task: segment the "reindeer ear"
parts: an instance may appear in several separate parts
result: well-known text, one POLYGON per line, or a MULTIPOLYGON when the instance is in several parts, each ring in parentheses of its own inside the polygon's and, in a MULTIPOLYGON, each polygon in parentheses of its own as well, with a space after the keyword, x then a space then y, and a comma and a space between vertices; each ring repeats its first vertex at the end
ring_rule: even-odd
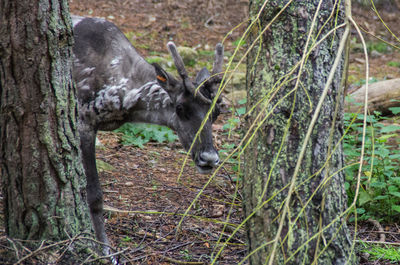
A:
POLYGON ((160 86, 167 91, 176 90, 174 89, 177 83, 177 81, 174 77, 169 74, 159 65, 155 63, 153 63, 154 69, 155 67, 156 78, 160 86))
POLYGON ((163 88, 168 86, 169 77, 168 73, 164 70, 163 70, 161 66, 155 63, 151 64, 154 66, 156 74, 156 78, 158 82, 163 88))
POLYGON ((195 80, 196 85, 200 85, 201 84, 205 81, 210 78, 211 75, 210 74, 206 67, 205 67, 201 69, 198 73, 195 80))
POLYGON ((161 66, 155 63, 151 64, 153 65, 155 69, 156 77, 158 84, 168 93, 171 98, 175 98, 179 91, 178 85, 178 81, 172 76, 165 71, 161 66))

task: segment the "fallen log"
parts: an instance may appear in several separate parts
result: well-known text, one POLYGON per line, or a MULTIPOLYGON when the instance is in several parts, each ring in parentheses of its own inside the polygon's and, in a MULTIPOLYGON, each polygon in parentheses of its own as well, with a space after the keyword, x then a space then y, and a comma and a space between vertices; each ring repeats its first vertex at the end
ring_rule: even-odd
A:
MULTIPOLYGON (((381 111, 383 116, 389 115, 393 115, 389 108, 394 107, 400 107, 400 78, 397 79, 394 79, 376 82, 376 83, 369 84, 368 93, 368 108, 371 113, 374 111, 381 111)), ((345 112, 357 112, 360 108, 360 104, 363 105, 364 101, 365 89, 365 85, 360 88, 354 92, 350 94, 350 100, 346 100, 345 105, 345 112)))

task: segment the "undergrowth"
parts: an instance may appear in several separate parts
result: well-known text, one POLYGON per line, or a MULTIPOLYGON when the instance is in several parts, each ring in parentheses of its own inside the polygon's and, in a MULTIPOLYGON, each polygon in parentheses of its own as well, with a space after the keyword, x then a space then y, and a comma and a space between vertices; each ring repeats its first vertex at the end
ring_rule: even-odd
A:
POLYGON ((135 123, 126 123, 115 131, 123 134, 122 137, 122 144, 127 145, 131 145, 143 148, 146 143, 153 141, 160 143, 165 142, 174 142, 178 138, 171 129, 167 127, 158 125, 151 124, 135 123))
POLYGON ((234 103, 230 109, 231 115, 227 119, 222 127, 223 131, 223 135, 226 137, 225 142, 221 147, 219 151, 220 156, 222 160, 223 160, 229 156, 231 157, 225 163, 231 166, 230 167, 237 175, 231 179, 234 181, 241 181, 243 173, 241 169, 243 163, 238 156, 238 153, 240 153, 241 149, 238 150, 238 152, 232 154, 237 147, 235 139, 239 137, 243 134, 241 120, 246 113, 246 109, 245 105, 247 101, 246 99, 242 99, 237 101, 237 107, 234 103))
MULTIPOLYGON (((362 169, 360 192, 357 203, 357 211, 360 220, 366 220, 370 218, 386 222, 395 222, 400 221, 400 165, 399 135, 400 125, 385 123, 386 117, 382 117, 380 112, 375 112, 367 117, 368 127, 365 142, 365 157, 362 169)), ((362 124, 363 114, 345 113, 345 126, 349 128, 349 132, 345 135, 343 144, 345 157, 347 164, 357 163, 361 154, 361 146, 363 122, 362 124)), ((346 181, 345 185, 350 204, 354 199, 357 182, 358 163, 346 168, 346 181)), ((400 112, 399 108, 391 108, 392 113, 396 115, 400 112)))

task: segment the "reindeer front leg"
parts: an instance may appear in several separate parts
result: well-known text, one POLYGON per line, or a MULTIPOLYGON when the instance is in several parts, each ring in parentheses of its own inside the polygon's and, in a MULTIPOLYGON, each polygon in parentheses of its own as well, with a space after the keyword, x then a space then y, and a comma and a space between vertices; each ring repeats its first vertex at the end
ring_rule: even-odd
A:
MULTIPOLYGON (((80 133, 83 164, 85 170, 87 182, 86 190, 87 194, 87 200, 90 211, 90 213, 96 236, 97 240, 109 246, 109 242, 105 230, 103 214, 103 195, 102 191, 96 166, 95 146, 96 134, 96 130, 86 131, 80 133)), ((107 255, 109 254, 109 247, 105 246, 103 249, 104 254, 107 255)))

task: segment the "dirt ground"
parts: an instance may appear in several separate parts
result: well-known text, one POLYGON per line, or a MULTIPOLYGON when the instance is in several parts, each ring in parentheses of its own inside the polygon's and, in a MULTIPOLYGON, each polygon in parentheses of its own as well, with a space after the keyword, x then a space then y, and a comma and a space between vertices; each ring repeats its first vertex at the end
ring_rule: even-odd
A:
MULTIPOLYGON (((364 34, 367 45, 372 43, 378 41, 378 38, 383 40, 398 47, 400 43, 399 39, 400 35, 400 29, 398 25, 400 21, 398 8, 394 8, 390 10, 379 10, 380 15, 387 27, 386 28, 376 13, 370 8, 361 8, 354 6, 352 12, 357 24, 359 25, 364 34)), ((400 62, 400 54, 399 50, 388 45, 387 46, 387 50, 383 52, 371 52, 369 58, 369 64, 370 76, 379 80, 398 78, 400 77, 400 67, 391 65, 390 62, 400 62)), ((365 57, 362 52, 360 44, 361 42, 358 37, 357 31, 353 28, 352 33, 349 74, 349 81, 354 81, 365 78, 365 57)), ((353 89, 358 87, 356 84, 353 89)), ((398 3, 400 1, 392 1, 398 3)))
MULTIPOLYGON (((197 173, 190 159, 180 178, 181 182, 177 182, 185 156, 179 143, 163 144, 149 143, 143 149, 121 145, 119 135, 112 133, 100 133, 99 137, 102 147, 98 148, 97 159, 113 166, 101 170, 100 175, 105 197, 106 213, 106 228, 113 246, 118 250, 123 250, 124 257, 132 264, 209 264, 211 256, 216 254, 222 245, 217 241, 225 242, 242 220, 240 192, 233 198, 236 177, 229 165, 218 173, 189 211, 189 215, 183 221, 180 233, 176 234, 176 226, 187 209, 208 180, 209 176, 197 173), (228 226, 223 226, 229 215, 228 226)), ((228 34, 230 30, 247 19, 248 0, 190 0, 186 1, 168 0, 70 0, 71 13, 78 15, 104 17, 114 22, 125 32, 132 32, 133 40, 137 48, 144 56, 151 55, 153 51, 166 52, 165 43, 171 39, 179 45, 202 48, 212 47, 228 34)), ((371 75, 379 79, 400 77, 400 67, 388 66, 389 61, 400 61, 400 54, 393 50, 370 59, 371 75)), ((243 229, 239 229, 232 237, 219 258, 219 264, 237 264, 246 256, 245 233, 243 229)), ((367 30, 394 43, 395 38, 390 36, 375 16, 360 9, 353 10, 358 23, 367 30)), ((351 58, 350 74, 356 79, 362 79, 363 59, 361 52, 353 52, 351 58)), ((235 139, 228 140, 221 129, 227 118, 222 116, 214 127, 215 141, 218 147, 227 142, 233 143, 235 139)), ((398 13, 385 12, 383 16, 391 28, 400 31, 398 13)), ((363 238, 374 240, 379 237, 373 225, 365 224, 359 231, 364 233, 363 238)), ((225 44, 226 51, 232 50, 234 41, 241 35, 239 30, 229 35, 225 44)), ((390 240, 399 242, 400 239, 395 237, 390 240)), ((389 230, 393 231, 394 227, 390 226, 389 230)))
MULTIPOLYGON (((180 46, 197 47, 208 45, 212 47, 218 42, 233 28, 243 22, 247 20, 248 4, 248 0, 209 0, 205 1, 195 0, 184 1, 168 0, 149 0, 145 1, 137 0, 112 0, 114 1, 102 0, 98 1, 92 0, 86 0, 82 1, 74 0, 70 0, 70 4, 71 12, 78 15, 103 17, 114 22, 125 32, 133 32, 137 37, 132 38, 136 47, 143 55, 147 55, 151 51, 159 51, 166 52, 166 43, 171 39, 180 46)), ((236 40, 240 35, 240 31, 236 31, 228 37, 226 49, 230 50, 230 41, 236 40)))

